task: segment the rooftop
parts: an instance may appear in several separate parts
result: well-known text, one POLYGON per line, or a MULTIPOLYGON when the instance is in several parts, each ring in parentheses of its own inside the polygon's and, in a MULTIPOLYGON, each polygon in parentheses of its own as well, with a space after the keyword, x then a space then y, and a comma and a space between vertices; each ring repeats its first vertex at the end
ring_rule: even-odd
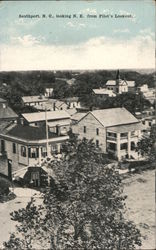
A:
POLYGON ((137 123, 138 121, 129 111, 124 108, 112 108, 110 109, 95 110, 91 112, 90 112, 104 127, 108 127, 112 126, 128 124, 133 123, 137 123))
POLYGON ((86 113, 82 112, 78 112, 76 113, 73 115, 72 115, 71 119, 77 121, 78 121, 86 115, 86 113))
POLYGON ((19 116, 8 106, 4 107, 0 105, 0 119, 7 119, 11 118, 9 119, 13 118, 17 118, 19 116))
POLYGON ((134 131, 138 130, 142 130, 143 129, 143 125, 140 123, 133 123, 135 124, 130 124, 124 125, 114 126, 107 129, 109 131, 115 132, 118 133, 122 133, 134 131))
MULTIPOLYGON (((26 119, 24 120, 27 120, 29 122, 46 121, 45 120, 46 113, 44 112, 35 112, 33 113, 25 113, 21 115, 26 119)), ((70 118, 70 116, 66 111, 62 110, 57 110, 59 111, 47 111, 47 120, 56 120, 70 118)))
POLYGON ((102 95, 100 94, 109 95, 114 95, 115 97, 115 95, 112 90, 109 90, 105 88, 102 88, 98 89, 93 89, 93 92, 98 95, 98 94, 102 95))
POLYGON ((106 83, 106 87, 107 85, 116 86, 116 80, 108 80, 106 83))
POLYGON ((47 98, 45 96, 41 95, 37 96, 23 96, 22 99, 24 103, 38 102, 47 101, 47 98))
MULTIPOLYGON (((26 140, 41 140, 46 139, 46 128, 44 127, 39 127, 41 128, 29 126, 25 126, 18 124, 17 124, 7 132, 4 134, 9 135, 18 138, 26 140)), ((58 137, 58 135, 54 133, 50 132, 49 133, 49 139, 58 137)))

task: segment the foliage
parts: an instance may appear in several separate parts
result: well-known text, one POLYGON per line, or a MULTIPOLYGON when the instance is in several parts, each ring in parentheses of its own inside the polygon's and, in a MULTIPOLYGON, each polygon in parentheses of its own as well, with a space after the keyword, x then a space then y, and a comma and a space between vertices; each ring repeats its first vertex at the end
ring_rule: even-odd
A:
POLYGON ((80 99, 84 105, 88 107, 97 108, 101 109, 106 108, 124 107, 132 113, 133 113, 136 111, 140 111, 144 108, 150 107, 151 105, 149 101, 143 98, 141 94, 128 93, 124 93, 119 95, 118 95, 115 97, 98 98, 98 97, 91 95, 84 96, 80 99))
POLYGON ((156 134, 156 124, 154 124, 151 128, 150 136, 143 136, 143 138, 139 141, 137 147, 138 145, 137 150, 142 156, 147 157, 150 162, 155 162, 156 158, 156 140, 155 142, 156 134))
POLYGON ((18 221, 17 234, 12 234, 9 241, 4 243, 5 249, 28 249, 35 248, 35 242, 39 247, 44 249, 46 244, 50 244, 49 248, 54 250, 57 249, 105 249, 110 250, 114 249, 119 250, 135 249, 135 245, 141 245, 140 237, 140 233, 133 222, 127 221, 124 217, 125 206, 124 201, 126 197, 122 195, 122 191, 121 178, 112 165, 105 164, 105 159, 100 150, 96 148, 94 143, 85 139, 81 141, 77 141, 73 136, 68 144, 64 146, 62 159, 58 160, 54 160, 51 167, 55 177, 52 182, 52 187, 44 192, 44 199, 43 206, 37 207, 33 200, 28 204, 26 208, 15 212, 11 215, 13 220, 18 221))
POLYGON ((9 193, 9 189, 10 185, 9 184, 6 180, 2 179, 0 179, 0 196, 3 195, 8 195, 9 193))

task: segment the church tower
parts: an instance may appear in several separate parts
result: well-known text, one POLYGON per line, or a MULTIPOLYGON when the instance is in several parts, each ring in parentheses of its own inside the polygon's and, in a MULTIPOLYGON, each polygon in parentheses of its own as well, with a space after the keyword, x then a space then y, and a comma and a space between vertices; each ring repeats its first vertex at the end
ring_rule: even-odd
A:
POLYGON ((121 79, 120 78, 120 74, 119 70, 117 70, 116 79, 116 86, 119 86, 119 83, 121 79))

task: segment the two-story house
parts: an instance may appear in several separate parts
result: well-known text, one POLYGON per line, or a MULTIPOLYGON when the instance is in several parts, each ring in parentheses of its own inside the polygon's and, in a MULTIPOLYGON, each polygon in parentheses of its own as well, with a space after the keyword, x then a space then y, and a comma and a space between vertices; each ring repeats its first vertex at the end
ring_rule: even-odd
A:
POLYGON ((109 153, 116 157, 118 160, 122 160, 124 158, 132 158, 130 157, 136 158, 137 154, 135 151, 135 147, 138 141, 141 136, 141 123, 128 111, 124 108, 114 108, 110 109, 96 110, 89 112, 79 120, 76 124, 72 126, 72 131, 79 136, 80 139, 85 138, 89 140, 91 139, 95 142, 96 146, 101 148, 104 153, 109 153))
POLYGON ((29 166, 41 165, 44 159, 47 157, 51 158, 54 153, 59 153, 61 148, 62 143, 69 139, 68 135, 59 134, 59 130, 55 133, 48 131, 48 134, 45 126, 41 127, 26 126, 18 124, 14 124, 14 125, 0 133, 0 152, 2 156, 4 154, 8 162, 8 167, 4 168, 0 168, 0 172, 11 177, 12 173, 13 173, 29 166))

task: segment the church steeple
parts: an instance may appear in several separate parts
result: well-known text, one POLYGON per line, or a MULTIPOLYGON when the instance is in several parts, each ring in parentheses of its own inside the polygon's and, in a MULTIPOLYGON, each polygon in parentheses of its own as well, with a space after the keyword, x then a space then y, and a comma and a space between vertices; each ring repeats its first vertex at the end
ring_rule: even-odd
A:
POLYGON ((120 80, 120 72, 118 68, 116 76, 116 80, 120 80))

